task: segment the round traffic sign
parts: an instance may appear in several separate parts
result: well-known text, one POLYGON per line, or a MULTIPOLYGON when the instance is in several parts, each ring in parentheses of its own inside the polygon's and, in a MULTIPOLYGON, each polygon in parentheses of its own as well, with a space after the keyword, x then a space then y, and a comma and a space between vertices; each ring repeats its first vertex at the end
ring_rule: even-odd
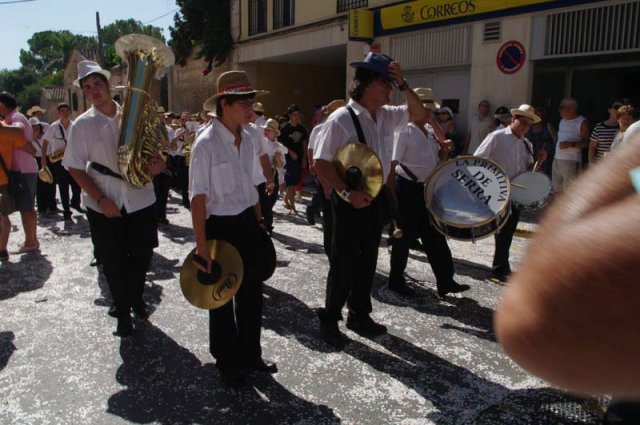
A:
POLYGON ((503 44, 499 49, 497 55, 497 65, 501 72, 508 74, 513 74, 520 70, 525 62, 526 58, 526 52, 524 46, 519 42, 514 39, 503 44))

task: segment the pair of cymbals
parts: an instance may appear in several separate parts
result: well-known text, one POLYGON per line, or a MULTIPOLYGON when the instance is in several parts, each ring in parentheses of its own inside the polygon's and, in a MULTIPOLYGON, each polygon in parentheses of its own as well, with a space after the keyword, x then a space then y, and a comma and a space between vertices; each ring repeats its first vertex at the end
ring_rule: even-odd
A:
MULTIPOLYGON (((181 269, 180 278, 181 288, 184 296, 192 305, 204 309, 214 309, 223 306, 233 298, 239 289, 244 277, 244 265, 239 251, 231 244, 223 240, 209 240, 207 245, 212 261, 211 273, 204 273, 196 268, 193 262, 195 253, 195 249, 190 252, 185 260, 181 269)), ((257 247, 257 269, 259 281, 267 281, 273 274, 276 267, 276 252, 271 238, 264 230, 260 229, 257 247)))
MULTIPOLYGON (((383 184, 383 173, 382 164, 379 158, 374 151, 362 143, 349 143, 337 150, 332 162, 337 171, 339 176, 345 181, 348 191, 359 191, 366 192, 374 198, 379 194, 383 184)), ((345 201, 349 202, 340 193, 339 194, 345 201)))

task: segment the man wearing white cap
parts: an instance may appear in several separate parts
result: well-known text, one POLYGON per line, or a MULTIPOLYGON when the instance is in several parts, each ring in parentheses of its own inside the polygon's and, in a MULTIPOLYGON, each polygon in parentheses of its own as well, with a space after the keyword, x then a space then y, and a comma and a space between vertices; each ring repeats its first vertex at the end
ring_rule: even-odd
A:
MULTIPOLYGON (((80 88, 93 106, 74 121, 69 134, 63 164, 82 188, 83 202, 87 209, 87 215, 90 227, 115 306, 115 314, 118 320, 116 335, 123 337, 133 335, 131 309, 140 317, 146 319, 148 315, 142 298, 146 273, 150 264, 153 250, 158 244, 154 189, 152 182, 141 188, 135 188, 124 181, 118 172, 119 168, 117 149, 120 131, 119 124, 123 109, 111 99, 109 79, 111 74, 92 61, 78 62, 78 78, 73 84, 80 88)), ((148 171, 155 176, 167 167, 159 154, 154 157, 148 171)))
MULTIPOLYGON (((491 159, 501 166, 507 176, 512 179, 519 174, 532 168, 533 164, 537 159, 539 168, 546 159, 546 151, 540 150, 534 158, 533 145, 524 137, 533 123, 540 122, 540 118, 535 114, 535 110, 532 106, 524 104, 518 108, 511 110, 512 122, 508 127, 495 131, 487 136, 475 152, 475 156, 491 159)), ((512 241, 519 219, 520 214, 518 209, 511 207, 511 213, 507 221, 500 231, 495 234, 495 249, 492 270, 492 278, 505 283, 511 273, 509 261, 509 252, 512 241)))

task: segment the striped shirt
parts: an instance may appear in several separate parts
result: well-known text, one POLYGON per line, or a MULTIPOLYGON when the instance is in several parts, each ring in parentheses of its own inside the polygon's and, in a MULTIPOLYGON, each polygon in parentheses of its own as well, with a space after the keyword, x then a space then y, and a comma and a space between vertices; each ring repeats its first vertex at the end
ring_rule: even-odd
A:
POLYGON ((590 140, 594 142, 597 142, 595 155, 596 159, 602 159, 604 156, 604 154, 610 152, 612 143, 619 129, 619 125, 610 126, 603 122, 599 122, 594 128, 592 132, 590 140))

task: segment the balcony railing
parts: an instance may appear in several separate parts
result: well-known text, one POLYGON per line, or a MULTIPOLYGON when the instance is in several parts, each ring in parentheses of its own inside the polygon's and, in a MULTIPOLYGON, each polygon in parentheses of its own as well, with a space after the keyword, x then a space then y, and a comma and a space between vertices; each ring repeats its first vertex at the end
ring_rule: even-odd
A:
POLYGON ((273 30, 278 29, 289 26, 294 25, 295 7, 295 0, 274 0, 273 5, 274 8, 273 13, 273 30))
POLYGON ((361 8, 364 7, 368 7, 368 0, 337 0, 337 13, 345 12, 351 9, 361 8))
POLYGON ((265 32, 267 31, 267 0, 249 0, 249 36, 250 36, 265 32))

